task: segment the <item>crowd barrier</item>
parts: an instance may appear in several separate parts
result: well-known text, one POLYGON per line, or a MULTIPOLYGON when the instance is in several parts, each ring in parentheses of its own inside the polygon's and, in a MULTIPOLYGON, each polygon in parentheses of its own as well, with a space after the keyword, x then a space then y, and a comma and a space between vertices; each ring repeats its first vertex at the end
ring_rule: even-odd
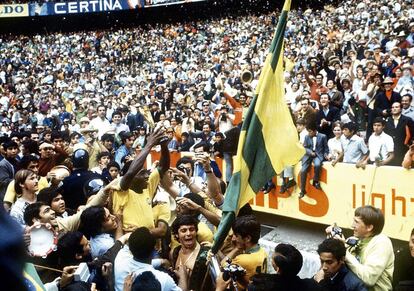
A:
MULTIPOLYGON (((407 170, 401 167, 384 166, 380 167, 368 165, 365 170, 356 168, 355 165, 339 163, 333 168, 329 163, 325 163, 322 169, 321 180, 322 190, 317 190, 311 185, 313 174, 313 169, 309 172, 307 187, 307 194, 303 199, 298 199, 300 189, 298 187, 283 194, 279 193, 281 182, 279 177, 274 178, 276 188, 268 194, 258 193, 251 203, 254 210, 261 212, 283 216, 306 221, 324 224, 331 224, 335 222, 341 227, 350 229, 355 209, 360 206, 372 205, 381 209, 385 216, 385 224, 383 232, 390 237, 401 240, 408 240, 411 232, 414 227, 414 170, 407 170)), ((171 165, 174 166, 180 157, 193 154, 184 152, 185 153, 171 153, 171 165)), ((159 159, 160 152, 153 152, 147 158, 147 166, 159 159)), ((226 167, 222 159, 217 158, 216 161, 223 174, 226 167)), ((300 166, 296 166, 295 170, 296 182, 300 184, 300 166)))

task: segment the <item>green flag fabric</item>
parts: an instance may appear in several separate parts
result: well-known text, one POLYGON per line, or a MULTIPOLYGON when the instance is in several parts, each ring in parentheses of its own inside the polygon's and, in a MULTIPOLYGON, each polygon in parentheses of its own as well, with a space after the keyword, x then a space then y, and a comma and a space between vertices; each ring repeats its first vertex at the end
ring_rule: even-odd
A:
POLYGON ((284 98, 283 59, 283 48, 284 36, 288 13, 292 0, 286 0, 277 27, 270 49, 261 73, 254 97, 243 123, 239 141, 237 154, 234 161, 234 172, 226 193, 223 208, 223 217, 214 238, 212 252, 217 253, 229 231, 239 209, 253 198, 260 190, 276 173, 280 173, 287 166, 294 165, 301 159, 305 152, 303 147, 299 142, 298 135, 284 98))

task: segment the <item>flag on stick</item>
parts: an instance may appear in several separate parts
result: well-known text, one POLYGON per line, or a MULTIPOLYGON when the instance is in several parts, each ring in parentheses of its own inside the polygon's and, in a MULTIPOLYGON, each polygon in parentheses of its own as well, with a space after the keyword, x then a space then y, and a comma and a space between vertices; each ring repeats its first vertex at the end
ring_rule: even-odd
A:
POLYGON ((277 27, 269 52, 262 70, 253 100, 243 123, 238 145, 238 150, 234 162, 234 172, 225 196, 223 208, 223 216, 214 239, 212 253, 217 253, 229 231, 239 209, 253 198, 260 190, 276 173, 280 173, 287 166, 294 165, 301 159, 305 152, 303 146, 299 143, 298 134, 293 122, 288 108, 284 98, 283 57, 283 48, 284 36, 288 13, 292 0, 286 0, 277 27))

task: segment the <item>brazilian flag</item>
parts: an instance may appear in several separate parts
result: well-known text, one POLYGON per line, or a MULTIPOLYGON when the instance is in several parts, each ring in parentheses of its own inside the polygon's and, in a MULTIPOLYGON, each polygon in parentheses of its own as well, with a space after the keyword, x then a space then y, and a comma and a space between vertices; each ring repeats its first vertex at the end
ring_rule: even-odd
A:
POLYGON ((225 196, 223 208, 223 217, 214 238, 212 253, 217 253, 229 231, 239 209, 253 198, 260 190, 276 173, 280 173, 287 166, 296 164, 301 159, 305 152, 304 148, 299 142, 298 135, 284 97, 283 58, 284 36, 287 19, 291 4, 291 0, 286 0, 277 27, 270 49, 260 76, 253 100, 243 123, 238 145, 237 155, 234 162, 234 172, 225 196))

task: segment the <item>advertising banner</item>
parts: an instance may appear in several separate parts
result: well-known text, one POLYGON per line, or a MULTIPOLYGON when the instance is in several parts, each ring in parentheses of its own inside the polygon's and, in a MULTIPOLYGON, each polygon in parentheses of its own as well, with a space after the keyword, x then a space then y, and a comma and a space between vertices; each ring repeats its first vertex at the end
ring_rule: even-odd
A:
POLYGON ((30 16, 37 16, 58 15, 71 14, 100 12, 121 10, 130 9, 128 5, 129 1, 125 0, 79 0, 81 1, 59 2, 48 2, 40 4, 36 3, 29 3, 30 11, 30 16))
POLYGON ((8 5, 0 5, 0 18, 23 17, 25 17, 29 16, 29 9, 28 4, 10 4, 8 5))
MULTIPOLYGON (((360 206, 372 205, 381 209, 385 216, 385 224, 383 232, 390 237, 402 240, 408 240, 414 224, 414 170, 407 170, 400 167, 382 166, 383 167, 368 166, 365 170, 356 168, 355 165, 339 163, 334 168, 328 163, 324 163, 321 178, 322 191, 311 186, 311 181, 307 183, 307 195, 301 199, 297 199, 300 189, 296 186, 294 190, 289 193, 279 194, 281 181, 275 179, 277 186, 270 194, 259 193, 252 202, 253 210, 289 217, 306 221, 327 224, 337 223, 341 227, 350 229, 353 219, 355 209, 360 206)), ((297 183, 299 184, 299 166, 295 170, 297 183)), ((308 175, 308 180, 313 177, 313 172, 308 175)))
POLYGON ((178 4, 193 2, 206 1, 204 0, 183 1, 173 0, 98 0, 79 0, 77 1, 60 2, 32 3, 29 4, 29 16, 36 16, 59 15, 103 12, 125 10, 136 9, 154 6, 178 4))

